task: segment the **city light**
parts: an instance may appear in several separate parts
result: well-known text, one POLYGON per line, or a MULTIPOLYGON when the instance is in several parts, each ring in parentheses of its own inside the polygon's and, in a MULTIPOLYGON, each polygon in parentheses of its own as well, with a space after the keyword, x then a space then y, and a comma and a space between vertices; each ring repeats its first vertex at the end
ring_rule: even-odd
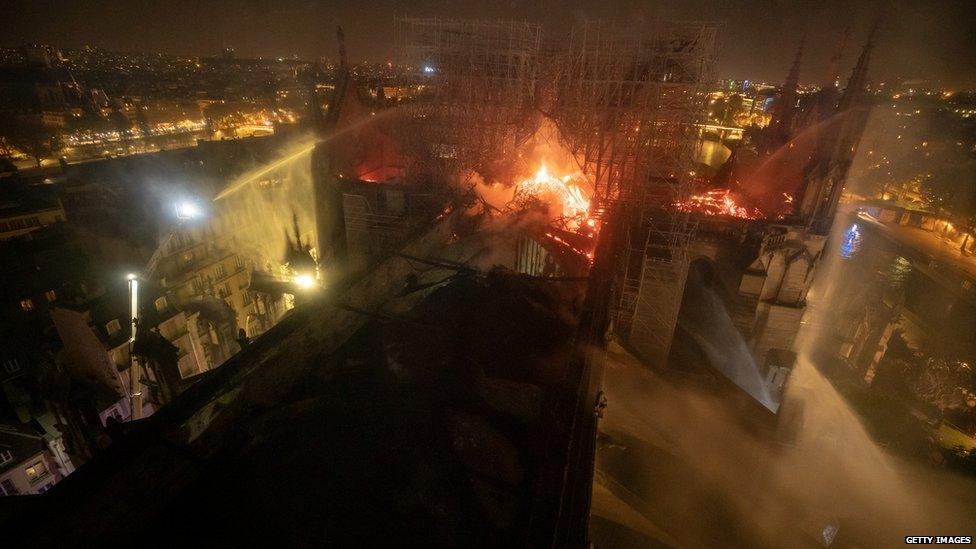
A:
POLYGON ((18 40, 0 48, 0 243, 5 271, 0 370, 0 501, 18 512, 0 514, 5 547, 112 544, 152 534, 171 545, 213 539, 239 546, 337 538, 374 545, 402 539, 421 545, 579 545, 892 546, 907 543, 969 543, 976 534, 976 84, 964 51, 973 24, 958 2, 830 3, 714 2, 637 12, 626 2, 581 2, 572 10, 446 5, 434 10, 367 0, 334 18, 327 7, 264 5, 241 16, 228 6, 202 11, 198 2, 118 3, 109 10, 31 9, 31 1, 14 0, 9 23, 18 40), (240 495, 247 489, 252 499, 272 500, 257 513, 240 495))

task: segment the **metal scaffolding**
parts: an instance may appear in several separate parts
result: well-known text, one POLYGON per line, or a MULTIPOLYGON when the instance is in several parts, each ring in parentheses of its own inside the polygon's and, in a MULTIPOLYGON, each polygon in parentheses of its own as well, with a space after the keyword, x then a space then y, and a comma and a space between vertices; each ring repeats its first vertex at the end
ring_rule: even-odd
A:
POLYGON ((690 196, 690 182, 696 138, 695 126, 701 113, 702 86, 710 72, 716 29, 711 24, 693 23, 594 21, 578 25, 571 34, 556 79, 556 99, 552 114, 567 144, 595 185, 595 214, 613 211, 628 218, 628 249, 621 254, 614 315, 616 329, 644 359, 655 365, 665 364, 679 311, 688 267, 688 246, 694 229, 687 213, 674 206, 690 196))
POLYGON ((687 272, 687 249, 693 228, 687 214, 674 206, 688 198, 698 118, 704 96, 701 86, 709 73, 716 28, 712 24, 622 21, 592 21, 576 24, 568 35, 546 36, 539 25, 521 22, 402 19, 397 21, 396 38, 401 60, 412 68, 421 95, 405 107, 415 125, 410 134, 433 146, 433 160, 448 161, 454 169, 483 171, 499 158, 514 158, 520 141, 536 131, 545 117, 555 123, 562 145, 571 153, 593 186, 591 214, 598 218, 610 212, 627 217, 628 249, 621 254, 613 315, 617 330, 651 364, 663 364, 670 347, 687 272))
POLYGON ((515 142, 530 124, 540 67, 541 26, 524 22, 467 20, 428 18, 403 18, 396 21, 395 36, 399 60, 411 69, 413 82, 419 91, 419 97, 403 105, 410 127, 406 128, 413 138, 429 147, 426 156, 433 163, 446 165, 453 169, 483 171, 485 166, 507 154, 514 154, 515 142))

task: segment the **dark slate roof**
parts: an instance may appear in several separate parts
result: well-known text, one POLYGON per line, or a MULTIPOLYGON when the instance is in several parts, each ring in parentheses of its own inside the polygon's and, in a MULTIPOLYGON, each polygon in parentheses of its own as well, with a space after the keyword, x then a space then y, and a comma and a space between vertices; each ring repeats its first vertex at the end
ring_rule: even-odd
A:
MULTIPOLYGON (((101 296, 78 308, 90 310, 92 321, 98 334, 110 347, 114 347, 129 339, 131 330, 128 282, 120 277, 119 281, 113 285, 101 296), (115 319, 119 320, 121 331, 113 335, 107 332, 106 324, 115 319)), ((166 291, 149 281, 140 280, 138 285, 139 313, 141 321, 152 327, 170 318, 179 312, 171 298, 167 300, 167 307, 161 311, 156 308, 155 302, 158 298, 167 296, 166 291)))
POLYGON ((4 463, 0 463, 0 474, 4 473, 13 467, 44 450, 43 438, 21 426, 0 424, 0 454, 9 451, 12 455, 13 459, 4 463))

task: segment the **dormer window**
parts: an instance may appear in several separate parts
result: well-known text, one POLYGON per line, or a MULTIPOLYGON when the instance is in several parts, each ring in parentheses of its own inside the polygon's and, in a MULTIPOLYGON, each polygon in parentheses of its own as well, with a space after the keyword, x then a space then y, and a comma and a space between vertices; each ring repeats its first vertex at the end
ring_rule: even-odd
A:
POLYGON ((109 336, 114 336, 121 332, 121 325, 119 319, 113 319, 106 324, 106 330, 109 336))
POLYGON ((166 296, 163 296, 156 299, 154 303, 157 311, 160 312, 164 312, 168 307, 168 305, 166 296))

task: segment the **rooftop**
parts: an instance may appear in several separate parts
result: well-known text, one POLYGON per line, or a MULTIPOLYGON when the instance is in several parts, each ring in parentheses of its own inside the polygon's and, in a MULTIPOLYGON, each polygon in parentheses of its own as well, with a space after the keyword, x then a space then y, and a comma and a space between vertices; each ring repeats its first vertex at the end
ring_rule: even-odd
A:
POLYGON ((232 368, 256 369, 246 387, 218 399, 227 410, 214 417, 190 420, 181 429, 193 442, 162 443, 138 431, 31 505, 49 505, 64 517, 55 527, 38 535, 45 539, 128 539, 149 533, 175 540, 188 536, 225 543, 388 543, 392 540, 427 545, 517 544, 525 541, 542 483, 553 471, 551 460, 571 415, 556 414, 559 402, 571 397, 566 381, 576 320, 579 285, 539 281, 502 269, 483 275, 462 273, 399 316, 374 316, 338 348, 332 347, 331 326, 309 322, 322 302, 314 302, 239 355, 232 368), (138 491, 139 511, 118 503, 135 496, 138 491))

